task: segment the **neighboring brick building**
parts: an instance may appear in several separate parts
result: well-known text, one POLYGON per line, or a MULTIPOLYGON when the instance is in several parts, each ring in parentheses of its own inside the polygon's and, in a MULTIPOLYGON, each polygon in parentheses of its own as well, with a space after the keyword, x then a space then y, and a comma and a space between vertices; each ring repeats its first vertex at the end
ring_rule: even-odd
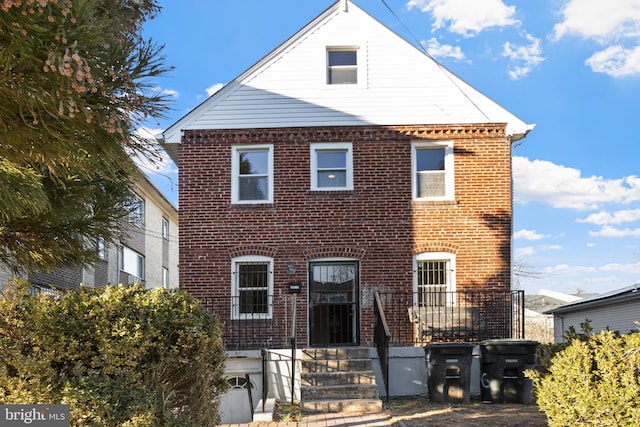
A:
POLYGON ((373 292, 415 292, 414 305, 445 297, 445 292, 480 290, 510 291, 512 206, 511 143, 525 137, 531 127, 444 69, 430 57, 402 39, 353 4, 341 0, 300 31, 164 132, 164 145, 180 168, 180 286, 209 304, 225 300, 215 308, 227 327, 237 322, 244 331, 254 322, 265 323, 249 340, 271 340, 275 347, 287 337, 291 314, 286 303, 289 290, 299 287, 297 337, 302 346, 373 345, 373 292))
POLYGON ((126 227, 127 237, 114 246, 97 241, 96 246, 101 260, 91 267, 74 266, 61 268, 47 273, 32 274, 27 278, 34 286, 42 289, 53 288, 62 290, 76 288, 82 284, 89 286, 141 283, 148 288, 163 286, 170 288, 178 288, 178 211, 146 177, 142 176, 136 182, 133 192, 139 207, 129 215, 126 227))

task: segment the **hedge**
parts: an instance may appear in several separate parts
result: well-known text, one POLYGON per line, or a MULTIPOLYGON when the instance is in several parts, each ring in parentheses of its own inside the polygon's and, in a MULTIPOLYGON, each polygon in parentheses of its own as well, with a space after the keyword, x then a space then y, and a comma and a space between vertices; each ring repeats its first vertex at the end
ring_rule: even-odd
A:
POLYGON ((0 402, 26 404, 69 404, 71 426, 209 426, 218 423, 217 397, 227 388, 224 378, 224 349, 218 320, 184 291, 146 290, 140 286, 110 286, 93 289, 85 287, 54 297, 46 295, 30 295, 26 283, 14 283, 13 287, 0 297, 0 402))
POLYGON ((620 335, 613 331, 604 331, 587 337, 583 335, 571 340, 567 346, 553 355, 546 372, 528 371, 527 375, 534 379, 534 388, 537 404, 547 415, 550 427, 569 426, 609 426, 614 427, 640 425, 640 334, 620 335))

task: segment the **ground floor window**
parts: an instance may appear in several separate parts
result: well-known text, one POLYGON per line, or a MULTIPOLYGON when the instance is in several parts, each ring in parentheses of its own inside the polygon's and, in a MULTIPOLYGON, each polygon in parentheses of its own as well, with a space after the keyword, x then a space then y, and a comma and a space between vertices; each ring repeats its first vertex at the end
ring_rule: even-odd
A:
POLYGON ((417 256, 415 260, 415 274, 414 287, 417 294, 417 305, 425 307, 428 306, 442 306, 450 304, 453 300, 452 292, 455 291, 455 258, 453 254, 445 253, 424 253, 417 256))
POLYGON ((252 257, 248 256, 233 259, 232 272, 232 281, 233 285, 232 296, 233 317, 237 319, 244 318, 271 318, 272 314, 272 305, 270 300, 273 293, 273 261, 271 258, 259 256, 252 257))

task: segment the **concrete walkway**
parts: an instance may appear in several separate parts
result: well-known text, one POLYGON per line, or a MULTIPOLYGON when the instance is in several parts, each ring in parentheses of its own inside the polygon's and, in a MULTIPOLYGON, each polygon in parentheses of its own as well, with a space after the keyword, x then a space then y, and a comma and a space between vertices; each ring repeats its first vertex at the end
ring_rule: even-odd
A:
POLYGON ((279 422, 275 421, 267 422, 257 422, 238 424, 221 424, 221 427, 330 427, 335 426, 358 427, 387 427, 396 425, 390 415, 386 412, 382 412, 375 414, 360 414, 356 415, 350 414, 321 414, 307 415, 303 416, 302 420, 297 422, 279 422))

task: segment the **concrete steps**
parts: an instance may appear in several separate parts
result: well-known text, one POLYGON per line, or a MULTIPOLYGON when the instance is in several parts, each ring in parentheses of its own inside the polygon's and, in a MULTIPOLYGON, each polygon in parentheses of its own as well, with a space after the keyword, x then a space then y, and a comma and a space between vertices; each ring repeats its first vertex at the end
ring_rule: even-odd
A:
POLYGON ((307 349, 303 351, 303 357, 301 363, 301 410, 306 413, 377 413, 382 411, 382 402, 379 398, 376 381, 368 348, 356 347, 342 347, 322 349, 307 349))

